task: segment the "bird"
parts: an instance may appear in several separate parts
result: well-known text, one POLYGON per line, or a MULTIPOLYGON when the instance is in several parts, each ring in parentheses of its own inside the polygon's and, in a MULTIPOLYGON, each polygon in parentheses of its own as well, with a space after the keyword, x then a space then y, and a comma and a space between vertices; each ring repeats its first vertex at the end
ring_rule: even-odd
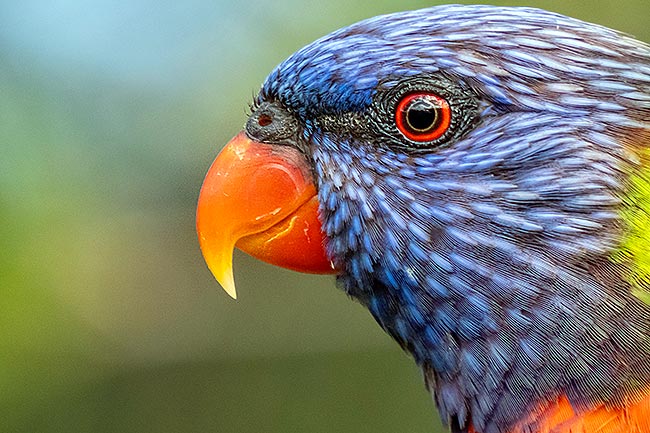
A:
POLYGON ((284 60, 268 75, 252 104, 244 129, 224 147, 208 171, 197 204, 197 229, 201 250, 211 272, 232 297, 236 297, 232 266, 234 247, 267 262, 296 271, 335 275, 338 288, 367 308, 376 321, 418 364, 443 421, 453 433, 650 433, 650 46, 618 31, 539 9, 470 5, 446 5, 368 18, 320 38, 284 60))

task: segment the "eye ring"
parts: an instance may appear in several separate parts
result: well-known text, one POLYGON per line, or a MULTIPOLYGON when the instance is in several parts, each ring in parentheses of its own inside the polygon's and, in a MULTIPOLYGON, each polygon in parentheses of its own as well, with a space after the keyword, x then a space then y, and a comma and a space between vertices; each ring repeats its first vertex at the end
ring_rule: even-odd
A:
POLYGON ((449 103, 443 98, 433 93, 425 92, 406 94, 398 103, 395 112, 395 121, 397 128, 407 139, 417 142, 428 142, 433 141, 443 136, 451 126, 451 109, 449 103))

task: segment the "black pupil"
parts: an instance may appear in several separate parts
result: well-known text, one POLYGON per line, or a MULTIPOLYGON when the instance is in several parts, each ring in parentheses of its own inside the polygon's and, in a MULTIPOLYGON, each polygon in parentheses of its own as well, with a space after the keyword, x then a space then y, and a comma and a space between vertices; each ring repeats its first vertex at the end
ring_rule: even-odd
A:
POLYGON ((429 100, 424 98, 416 100, 407 107, 406 112, 406 119, 408 124, 414 131, 421 132, 425 132, 433 128, 437 122, 438 114, 437 106, 429 100))

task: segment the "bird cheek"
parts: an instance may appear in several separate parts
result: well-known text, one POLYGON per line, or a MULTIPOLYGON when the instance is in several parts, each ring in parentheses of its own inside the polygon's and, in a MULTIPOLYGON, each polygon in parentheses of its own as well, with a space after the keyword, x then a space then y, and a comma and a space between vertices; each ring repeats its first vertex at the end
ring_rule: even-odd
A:
POLYGON ((199 198, 197 209, 197 230, 202 253, 210 269, 218 281, 232 297, 236 297, 232 268, 232 252, 235 246, 257 258, 272 264, 299 271, 318 273, 330 273, 334 271, 324 247, 324 240, 318 215, 318 203, 314 184, 304 156, 291 147, 259 143, 251 140, 242 132, 231 140, 217 157, 206 175, 199 198))

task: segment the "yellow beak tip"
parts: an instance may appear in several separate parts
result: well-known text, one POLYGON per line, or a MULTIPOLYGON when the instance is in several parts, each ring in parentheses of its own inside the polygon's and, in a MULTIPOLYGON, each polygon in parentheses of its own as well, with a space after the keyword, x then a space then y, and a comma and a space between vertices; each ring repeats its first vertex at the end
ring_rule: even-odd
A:
POLYGON ((229 295, 234 299, 236 300, 237 298, 236 288, 235 287, 234 282, 227 283, 229 284, 220 283, 225 291, 229 295))
POLYGON ((228 248, 229 253, 215 254, 207 253, 208 249, 203 249, 204 257, 210 271, 217 281, 228 295, 234 299, 237 299, 237 295, 234 280, 232 264, 232 248, 228 248))
POLYGON ((234 299, 237 299, 237 296, 232 269, 231 265, 225 269, 221 272, 214 272, 215 277, 226 293, 234 299))

